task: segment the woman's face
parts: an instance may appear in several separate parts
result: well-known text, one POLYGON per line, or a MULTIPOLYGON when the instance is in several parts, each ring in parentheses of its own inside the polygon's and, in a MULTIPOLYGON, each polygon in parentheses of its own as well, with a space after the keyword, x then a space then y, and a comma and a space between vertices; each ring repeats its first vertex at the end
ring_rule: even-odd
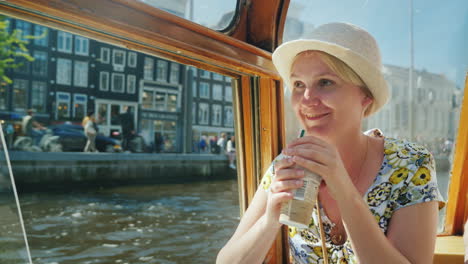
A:
POLYGON ((324 139, 329 138, 333 138, 341 133, 355 128, 360 130, 365 107, 371 103, 373 100, 365 96, 360 87, 348 82, 344 81, 325 64, 315 51, 298 55, 293 65, 291 73, 292 105, 296 116, 306 130, 308 134, 317 136, 324 139))

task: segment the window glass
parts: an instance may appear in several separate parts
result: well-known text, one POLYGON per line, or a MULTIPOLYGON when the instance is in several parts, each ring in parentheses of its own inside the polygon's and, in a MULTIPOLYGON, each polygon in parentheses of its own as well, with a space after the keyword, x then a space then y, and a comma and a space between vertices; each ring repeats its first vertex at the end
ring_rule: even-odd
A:
POLYGON ((48 61, 47 58, 47 52, 39 51, 34 51, 34 59, 33 63, 32 72, 34 75, 41 76, 47 76, 48 61))
MULTIPOLYGON (((362 1, 358 3, 349 0, 339 4, 333 1, 317 0, 312 1, 302 0, 292 0, 287 16, 284 35, 284 41, 301 38, 307 38, 311 30, 319 25, 329 22, 340 21, 350 22, 366 29, 376 38, 381 50, 384 76, 391 89, 392 97, 387 105, 378 113, 368 118, 364 128, 380 128, 386 136, 406 139, 421 144, 429 149, 435 157, 438 183, 443 196, 447 198, 450 175, 450 171, 459 119, 460 106, 463 95, 466 72, 468 68, 468 51, 465 44, 468 25, 459 21, 465 21, 468 10, 468 2, 461 0, 447 2, 415 0, 377 1, 362 1), (387 15, 382 15, 381 9, 386 11, 387 15)), ((439 224, 443 226, 445 210, 441 210, 439 224)))
POLYGON ((226 86, 225 89, 225 100, 228 102, 232 102, 232 87, 230 86, 226 86))
POLYGON ((219 84, 213 84, 213 99, 218 100, 222 100, 223 98, 223 86, 219 84))
POLYGON ((46 27, 38 25, 35 25, 34 30, 34 35, 35 39, 34 40, 34 44, 38 46, 47 46, 48 44, 48 31, 46 27))
MULTIPOLYGON (((0 86, 0 114, 3 124, 9 124, 7 140, 12 148, 16 140, 22 139, 22 120, 27 109, 34 108, 33 118, 47 130, 37 129, 38 134, 26 139, 23 151, 42 151, 26 154, 31 165, 14 167, 17 181, 24 192, 20 194, 28 237, 30 241, 33 263, 92 263, 98 261, 105 263, 214 263, 216 254, 231 235, 238 223, 239 211, 236 171, 229 168, 227 157, 217 143, 221 134, 234 135, 233 119, 230 123, 224 120, 224 109, 233 103, 218 99, 226 93, 222 76, 207 72, 203 73, 204 77, 198 76, 199 69, 150 54, 127 49, 90 38, 93 34, 89 28, 87 37, 31 24, 29 33, 37 35, 44 30, 51 40, 39 43, 29 38, 28 52, 35 60, 20 71, 9 70, 4 73, 14 82, 0 86), (94 114, 95 145, 99 154, 88 148, 84 151, 91 133, 84 133, 83 121, 90 112, 94 114), (176 236, 184 239, 169 239, 163 230, 178 230, 176 236), (210 87, 216 84, 222 87, 221 91, 216 87, 216 100, 211 98, 210 87), (198 104, 202 104, 201 122, 198 122, 198 104), (184 155, 163 155, 159 153, 179 153, 184 155), (198 155, 201 153, 210 153, 219 155, 198 155), (200 88, 193 84, 201 81, 200 88)), ((19 245, 9 247, 16 235, 6 224, 8 233, 0 231, 0 263, 13 254, 3 246, 20 250, 19 245)), ((0 201, 5 182, 0 174, 0 201)), ((19 155, 25 156, 18 151, 12 156, 17 165, 19 155)), ((16 30, 16 19, 11 18, 11 30, 16 30)), ((8 216, 0 208, 0 216, 8 216)))
POLYGON ((223 30, 229 27, 234 18, 237 14, 236 10, 237 0, 215 1, 217 0, 178 0, 174 1, 156 0, 137 0, 139 1, 173 14, 210 28, 216 30, 223 30))
POLYGON ((209 122, 209 105, 206 103, 199 103, 198 106, 198 123, 203 124, 208 124, 209 122))
POLYGON ((14 79, 13 82, 13 101, 14 109, 17 111, 23 111, 27 109, 28 97, 29 84, 28 80, 18 79, 14 79))
POLYGON ((19 39, 25 40, 27 36, 31 34, 31 23, 21 20, 16 20, 16 25, 17 35, 19 39))
POLYGON ((46 113, 46 101, 47 89, 47 85, 45 82, 37 81, 33 81, 32 84, 31 97, 32 103, 31 101, 31 106, 35 111, 44 113, 45 111, 46 113))

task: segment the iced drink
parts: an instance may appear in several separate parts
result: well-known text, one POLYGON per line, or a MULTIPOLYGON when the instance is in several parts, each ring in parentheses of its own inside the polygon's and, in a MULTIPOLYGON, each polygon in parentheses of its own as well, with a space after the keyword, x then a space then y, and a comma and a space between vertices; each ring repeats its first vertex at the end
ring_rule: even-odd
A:
MULTIPOLYGON (((280 215, 279 222, 286 225, 301 228, 307 228, 309 225, 314 205, 315 205, 318 193, 318 189, 321 182, 321 177, 314 173, 304 168, 305 175, 303 179, 304 184, 301 188, 295 189, 293 193, 294 195, 293 199, 287 202, 282 205, 280 215)), ((279 159, 288 158, 291 156, 280 155, 279 159)), ((294 168, 303 168, 295 164, 294 168)), ((302 137, 304 133, 302 130, 300 137, 302 137)))

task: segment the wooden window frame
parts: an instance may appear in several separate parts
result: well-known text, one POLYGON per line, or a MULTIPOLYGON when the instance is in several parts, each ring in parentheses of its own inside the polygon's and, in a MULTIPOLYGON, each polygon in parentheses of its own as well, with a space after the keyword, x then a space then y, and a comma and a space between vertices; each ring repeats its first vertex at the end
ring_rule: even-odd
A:
MULTIPOLYGON (((289 0, 268 0, 242 1, 237 26, 230 31, 231 37, 177 17, 161 10, 150 8, 143 3, 131 0, 100 0, 98 6, 94 0, 6 0, 0 2, 0 13, 46 26, 69 32, 129 49, 146 53, 202 69, 219 73, 233 78, 233 109, 239 153, 238 164, 241 213, 245 211, 254 194, 262 174, 284 144, 284 136, 281 110, 283 99, 282 83, 271 62, 271 51, 281 43, 282 36, 289 0)), ((468 100, 465 96, 463 102, 450 187, 444 235, 450 236, 463 234, 463 224, 468 214, 467 203, 468 177, 462 173, 468 170, 468 100)), ((286 254, 282 251, 287 240, 283 228, 283 238, 279 236, 268 255, 266 263, 287 263, 286 254)))

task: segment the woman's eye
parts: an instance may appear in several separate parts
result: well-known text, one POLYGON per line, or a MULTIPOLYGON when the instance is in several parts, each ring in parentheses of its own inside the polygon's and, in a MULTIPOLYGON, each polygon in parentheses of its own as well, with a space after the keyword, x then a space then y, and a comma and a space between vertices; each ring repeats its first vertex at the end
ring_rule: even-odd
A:
POLYGON ((334 84, 334 82, 330 80, 326 79, 322 79, 319 81, 319 85, 322 86, 330 86, 334 84))
POLYGON ((293 84, 293 87, 296 88, 303 88, 304 86, 304 84, 303 83, 299 81, 295 81, 293 84))

